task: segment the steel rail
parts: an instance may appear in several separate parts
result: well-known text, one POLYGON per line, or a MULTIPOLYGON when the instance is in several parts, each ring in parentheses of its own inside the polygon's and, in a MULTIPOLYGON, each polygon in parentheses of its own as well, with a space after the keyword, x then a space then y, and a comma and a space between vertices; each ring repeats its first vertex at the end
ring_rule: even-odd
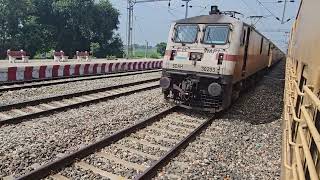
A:
MULTIPOLYGON (((179 109, 182 108, 178 106, 174 106, 163 111, 158 114, 144 120, 132 126, 119 131, 114 134, 95 143, 81 149, 58 160, 54 161, 18 178, 19 180, 40 179, 44 178, 48 176, 56 173, 61 170, 67 166, 72 164, 79 160, 84 158, 101 150, 106 147, 144 128, 157 121, 160 121, 162 117, 179 109)), ((166 153, 157 161, 144 171, 140 174, 134 178, 138 180, 143 179, 150 179, 154 177, 160 169, 164 166, 184 148, 211 124, 215 118, 223 113, 217 113, 215 116, 202 123, 166 153)))
POLYGON ((217 116, 221 115, 221 113, 217 113, 214 117, 209 119, 203 123, 192 132, 190 134, 177 144, 164 155, 157 161, 153 164, 141 174, 134 179, 137 180, 147 180, 151 179, 157 174, 158 170, 165 166, 169 161, 173 158, 184 148, 192 141, 212 123, 214 119, 216 119, 217 116))
POLYGON ((43 166, 38 169, 34 170, 29 173, 22 176, 17 179, 20 180, 30 180, 41 179, 46 177, 52 173, 52 172, 60 170, 65 167, 73 163, 77 160, 81 159, 90 155, 91 154, 95 153, 96 151, 100 150, 116 141, 120 140, 128 135, 141 129, 154 122, 160 118, 178 109, 178 108, 179 107, 176 106, 169 108, 155 115, 137 123, 134 125, 124 129, 117 132, 112 135, 98 141, 75 152, 65 156, 57 160, 47 164, 43 166))
POLYGON ((160 72, 160 70, 150 70, 146 71, 129 72, 121 73, 117 73, 97 75, 89 75, 89 77, 85 76, 79 77, 80 76, 70 77, 57 78, 47 79, 37 80, 23 81, 19 81, 4 83, 0 84, 0 92, 18 90, 20 89, 35 88, 60 84, 64 84, 68 83, 75 82, 90 80, 94 80, 111 78, 128 76, 142 74, 149 73, 160 72), (38 82, 43 82, 41 83, 36 83, 38 82), (63 79, 67 79, 68 80, 63 80, 63 79), (57 80, 61 80, 62 81, 57 81, 57 80), (50 82, 53 81, 55 82, 50 82), (37 84, 32 84, 35 83, 37 84))
MULTIPOLYGON (((23 108, 24 107, 33 106, 45 103, 67 99, 84 96, 85 95, 90 95, 101 92, 117 89, 129 87, 137 85, 146 84, 158 81, 159 77, 154 79, 152 79, 141 81, 125 84, 115 86, 111 86, 103 88, 80 92, 62 95, 41 99, 11 104, 4 106, 0 106, 0 113, 4 111, 15 109, 23 108)), ((104 96, 86 100, 87 101, 76 102, 71 104, 67 104, 64 106, 56 107, 45 110, 38 112, 26 113, 25 115, 21 115, 16 117, 9 118, 4 120, 0 120, 0 126, 7 124, 15 124, 29 118, 29 119, 33 118, 56 111, 59 111, 71 108, 78 107, 82 105, 88 104, 118 97, 134 93, 159 87, 159 84, 151 85, 119 93, 104 96)))
POLYGON ((151 79, 140 81, 124 84, 113 86, 104 87, 91 90, 83 91, 61 95, 53 96, 41 99, 39 99, 27 101, 17 103, 7 104, 9 105, 0 106, 0 111, 4 111, 12 109, 16 109, 18 107, 20 108, 25 106, 36 105, 42 103, 47 103, 47 102, 60 100, 68 98, 81 96, 106 91, 115 89, 120 88, 137 85, 139 84, 151 82, 159 80, 161 78, 153 78, 151 79))

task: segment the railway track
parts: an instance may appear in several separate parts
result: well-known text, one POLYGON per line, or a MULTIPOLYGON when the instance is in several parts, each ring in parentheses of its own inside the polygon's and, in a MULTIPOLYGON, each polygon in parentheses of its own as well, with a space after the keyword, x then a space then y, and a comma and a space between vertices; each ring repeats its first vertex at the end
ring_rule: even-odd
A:
POLYGON ((0 106, 0 126, 7 124, 13 124, 21 122, 21 121, 33 118, 56 111, 64 110, 68 108, 72 108, 91 103, 98 102, 102 100, 110 99, 126 95, 137 92, 155 88, 159 86, 159 78, 147 79, 149 80, 140 81, 119 85, 90 90, 62 95, 54 96, 46 98, 10 104, 4 106, 0 106))
POLYGON ((133 75, 144 74, 149 73, 160 72, 160 70, 146 70, 148 71, 129 72, 123 73, 119 73, 103 75, 97 75, 85 77, 69 77, 68 79, 64 78, 57 78, 49 79, 37 80, 10 82, 0 84, 0 92, 18 90, 20 89, 35 88, 60 84, 64 84, 74 82, 103 79, 118 77, 130 76, 133 75))
MULTIPOLYGON (((181 120, 183 116, 191 118, 185 114, 180 112, 180 108, 176 106, 165 110, 132 126, 119 131, 112 135, 83 148, 73 153, 59 159, 53 162, 43 166, 17 179, 39 179, 46 178, 60 180, 74 179, 72 171, 81 171, 89 177, 98 176, 113 179, 149 179, 155 176, 161 168, 165 165, 184 148, 201 132, 210 125, 214 118, 207 118, 207 120, 192 119, 192 121, 187 119, 181 120), (91 159, 100 159, 98 164, 91 159), (133 157, 137 160, 129 160, 129 156, 133 157), (112 167, 116 167, 123 170, 116 170, 112 167), (136 159, 145 159, 140 161, 136 159), (87 173, 93 174, 91 176, 87 173)), ((172 175, 173 178, 179 178, 175 175, 172 175)))

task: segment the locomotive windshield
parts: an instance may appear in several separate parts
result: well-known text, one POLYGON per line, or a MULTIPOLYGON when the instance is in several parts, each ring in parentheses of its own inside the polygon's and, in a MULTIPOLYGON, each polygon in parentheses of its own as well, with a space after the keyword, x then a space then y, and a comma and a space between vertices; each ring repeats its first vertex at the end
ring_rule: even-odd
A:
POLYGON ((228 39, 229 29, 229 27, 227 26, 210 25, 208 26, 207 26, 205 31, 204 40, 203 42, 207 44, 226 44, 228 39))
POLYGON ((198 32, 198 26, 196 25, 178 25, 175 27, 175 31, 174 42, 179 43, 194 43, 196 41, 198 32))

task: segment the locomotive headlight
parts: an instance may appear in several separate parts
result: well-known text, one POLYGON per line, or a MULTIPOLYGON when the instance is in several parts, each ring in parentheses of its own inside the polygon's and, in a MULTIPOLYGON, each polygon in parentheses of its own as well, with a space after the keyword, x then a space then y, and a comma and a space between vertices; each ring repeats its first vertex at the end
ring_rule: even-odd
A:
POLYGON ((176 50, 172 50, 171 52, 170 59, 171 61, 174 60, 174 59, 177 54, 176 50))
POLYGON ((195 60, 197 57, 195 53, 192 53, 190 58, 191 60, 195 60))
POLYGON ((208 87, 208 91, 211 96, 219 96, 222 92, 222 88, 220 84, 216 83, 211 83, 208 87))
POLYGON ((219 53, 218 56, 218 65, 221 65, 223 61, 224 57, 224 53, 219 53))
POLYGON ((196 61, 201 61, 202 57, 203 57, 203 53, 193 52, 189 54, 191 55, 190 56, 189 60, 196 61))
POLYGON ((162 87, 164 89, 168 89, 170 87, 171 81, 168 77, 162 77, 160 80, 160 87, 162 87))

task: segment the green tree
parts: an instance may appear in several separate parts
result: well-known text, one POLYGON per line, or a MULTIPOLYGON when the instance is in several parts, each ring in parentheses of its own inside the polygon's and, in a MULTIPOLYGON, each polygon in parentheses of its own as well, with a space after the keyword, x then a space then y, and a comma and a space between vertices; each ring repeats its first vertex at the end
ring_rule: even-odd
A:
POLYGON ((97 57, 105 58, 107 56, 105 55, 110 55, 115 56, 119 58, 122 58, 124 53, 124 50, 123 43, 119 35, 117 35, 119 34, 115 35, 107 42, 101 43, 102 47, 100 47, 100 48, 96 55, 97 55, 97 57))
POLYGON ((92 56, 96 57, 96 53, 98 52, 100 48, 100 44, 98 43, 91 43, 90 46, 90 51, 92 54, 92 56))
POLYGON ((163 42, 160 43, 156 45, 157 51, 160 55, 161 53, 161 56, 164 56, 165 54, 167 43, 163 42))
POLYGON ((97 1, 93 0, 0 0, 0 58, 4 57, 6 49, 25 49, 32 56, 38 53, 47 52, 51 49, 60 50, 64 50, 69 56, 73 56, 77 50, 81 51, 90 50, 92 43, 97 43, 96 49, 97 57, 104 57, 107 55, 115 55, 120 56, 123 52, 123 44, 118 35, 113 32, 118 29, 119 20, 119 11, 113 8, 111 3, 107 0, 101 0, 97 1))
POLYGON ((111 3, 107 0, 101 0, 97 2, 90 0, 57 0, 53 2, 53 12, 55 16, 59 18, 59 22, 55 22, 57 30, 57 43, 56 48, 65 50, 67 54, 72 55, 77 50, 86 50, 90 49, 91 42, 98 43, 100 47, 96 54, 97 57, 105 57, 107 52, 102 52, 109 48, 115 48, 121 50, 122 47, 111 47, 114 36, 114 30, 118 29, 119 19, 119 12, 112 7, 111 3))
POLYGON ((33 8, 29 0, 0 0, 0 53, 1 51, 0 56, 5 56, 5 53, 7 49, 20 49, 24 47, 22 42, 23 38, 23 28, 25 27, 25 23, 27 20, 28 16, 33 10, 33 8))

